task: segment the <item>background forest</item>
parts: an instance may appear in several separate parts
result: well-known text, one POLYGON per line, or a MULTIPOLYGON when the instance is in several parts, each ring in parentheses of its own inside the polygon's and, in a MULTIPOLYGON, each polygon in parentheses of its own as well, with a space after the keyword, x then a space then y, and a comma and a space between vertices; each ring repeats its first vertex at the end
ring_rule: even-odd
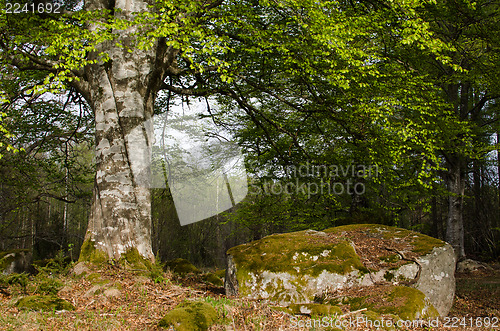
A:
MULTIPOLYGON (((497 260, 500 255, 500 83, 500 8, 495 2, 444 1, 440 4, 419 9, 433 35, 450 47, 439 51, 448 64, 436 59, 435 47, 423 35, 409 34, 396 22, 383 33, 373 27, 380 37, 371 38, 364 28, 369 22, 347 22, 343 31, 360 29, 360 34, 352 33, 351 44, 366 45, 371 54, 378 54, 376 74, 363 71, 363 59, 348 48, 337 50, 345 61, 336 63, 342 79, 332 84, 326 67, 334 64, 321 61, 329 53, 313 44, 310 49, 293 49, 293 38, 280 40, 280 45, 269 45, 266 56, 256 55, 247 48, 238 51, 238 45, 232 45, 234 58, 225 58, 230 63, 246 63, 253 76, 242 77, 237 96, 226 93, 199 98, 163 93, 156 99, 155 114, 170 112, 172 107, 200 102, 210 104, 204 115, 233 137, 244 152, 250 190, 245 200, 226 212, 200 222, 180 227, 169 188, 152 190, 153 250, 162 261, 182 257, 200 266, 224 267, 226 250, 238 244, 261 238, 272 233, 325 228, 354 223, 377 223, 411 229, 442 239, 446 238, 449 214, 459 213, 464 225, 465 255, 478 260, 497 260), (273 191, 274 186, 302 183, 361 183, 364 191, 335 193, 325 191, 312 194, 298 190, 288 193, 273 191), (376 167, 376 176, 360 176, 351 172, 340 174, 318 173, 301 176, 288 170, 301 166, 351 168, 376 167), (281 46, 293 55, 293 60, 277 63, 281 46), (275 70, 272 78, 263 68, 275 70)), ((32 248, 35 260, 51 258, 60 252, 74 260, 78 258, 87 227, 94 183, 94 115, 84 99, 71 88, 59 93, 33 93, 32 88, 44 79, 44 73, 39 71, 17 71, 7 65, 1 68, 0 80, 2 95, 0 145, 0 250, 32 248)), ((275 20, 264 37, 282 32, 287 19, 268 16, 275 20)), ((352 11, 370 11, 370 5, 352 4, 352 11)), ((391 22, 392 17, 384 17, 384 22, 391 22)), ((372 23, 381 19, 374 14, 372 23)))

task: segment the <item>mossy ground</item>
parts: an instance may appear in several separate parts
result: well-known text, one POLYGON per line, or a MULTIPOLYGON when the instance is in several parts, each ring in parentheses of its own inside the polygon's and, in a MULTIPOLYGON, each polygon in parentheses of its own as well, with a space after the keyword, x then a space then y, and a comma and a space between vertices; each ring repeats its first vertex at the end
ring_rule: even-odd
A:
POLYGON ((220 278, 224 278, 225 277, 226 269, 221 269, 217 270, 213 273, 216 275, 220 278))
MULTIPOLYGON (((5 294, 0 289, 0 329, 4 330, 154 330, 161 319, 171 310, 186 299, 204 301, 216 309, 219 318, 210 330, 310 330, 306 328, 294 328, 290 318, 305 324, 312 320, 310 315, 291 315, 270 308, 268 303, 240 298, 228 298, 204 282, 192 282, 187 286, 177 283, 171 272, 167 272, 161 275, 169 281, 158 283, 147 277, 139 276, 140 272, 107 264, 97 269, 93 265, 87 274, 99 273, 102 280, 113 283, 113 287, 121 287, 121 294, 119 298, 102 295, 84 296, 94 285, 84 278, 68 273, 60 276, 64 286, 57 296, 74 304, 77 310, 60 313, 36 311, 16 308, 15 304, 19 298, 25 295, 16 290, 18 285, 7 284, 2 288, 11 294, 5 294)), ((483 316, 500 317, 500 304, 498 300, 500 271, 486 275, 467 274, 459 277, 458 293, 450 317, 465 318, 483 316)), ((383 314, 370 309, 360 313, 348 315, 342 320, 356 319, 361 316, 366 316, 370 319, 392 317, 395 321, 399 318, 389 314, 383 314)), ((384 296, 373 294, 374 304, 383 301, 384 296)), ((421 331, 430 330, 428 326, 401 330, 421 331)), ((347 305, 339 305, 344 315, 351 311, 347 305)), ((459 325, 452 331, 471 331, 470 327, 466 328, 459 325)), ((31 294, 35 287, 29 287, 34 283, 33 279, 29 279, 27 291, 31 294)), ((432 328, 433 331, 446 331, 450 328, 432 328)), ((331 328, 317 328, 313 330, 335 330, 331 328)), ((17 275, 16 279, 20 281, 26 277, 17 275)), ((370 330, 367 328, 359 328, 356 330, 370 330)), ((353 327, 343 329, 354 331, 353 327)), ((397 304, 405 303, 395 300, 397 304)))
POLYGON ((159 321, 158 326, 167 328, 172 327, 178 331, 197 331, 206 330, 217 321, 218 317, 217 311, 208 303, 201 301, 195 301, 193 302, 187 301, 182 303, 167 313, 164 318, 159 321))
POLYGON ((66 310, 75 310, 75 308, 72 304, 65 300, 57 297, 53 295, 34 295, 21 298, 17 301, 16 306, 21 309, 39 310, 43 311, 66 310))
POLYGON ((207 282, 213 285, 222 287, 224 284, 221 278, 214 273, 207 273, 201 276, 202 280, 207 282))

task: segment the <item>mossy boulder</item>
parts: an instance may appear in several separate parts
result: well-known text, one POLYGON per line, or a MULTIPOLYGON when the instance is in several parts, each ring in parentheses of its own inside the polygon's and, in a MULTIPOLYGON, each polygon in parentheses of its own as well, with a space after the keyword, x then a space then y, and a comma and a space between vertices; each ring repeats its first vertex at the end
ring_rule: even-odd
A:
POLYGON ((216 322, 218 317, 217 312, 211 305, 205 302, 197 301, 185 301, 170 311, 162 318, 158 324, 159 327, 169 328, 172 327, 177 331, 195 331, 208 330, 209 327, 216 322))
POLYGON ((15 249, 11 250, 5 251, 0 252, 0 270, 3 274, 7 274, 27 272, 31 271, 31 267, 32 255, 31 251, 27 249, 15 249))
POLYGON ((52 295, 34 295, 30 296, 24 297, 18 300, 15 305, 20 309, 26 309, 40 311, 69 310, 75 310, 75 307, 69 302, 56 296, 52 295))
POLYGON ((186 259, 179 258, 177 259, 171 260, 166 262, 164 268, 166 269, 170 269, 171 271, 180 275, 184 275, 189 273, 200 274, 202 270, 200 270, 186 259))
POLYGON ((202 280, 216 286, 222 287, 224 284, 222 280, 219 276, 214 273, 206 273, 201 276, 202 280))
POLYGON ((440 240, 411 231, 382 225, 358 224, 317 231, 309 230, 284 234, 275 234, 253 242, 231 248, 228 252, 228 261, 225 282, 226 293, 231 296, 237 295, 254 299, 264 299, 279 305, 302 304, 314 303, 317 298, 326 297, 333 292, 341 292, 356 287, 369 287, 378 284, 409 287, 417 290, 424 295, 425 300, 443 316, 447 314, 452 305, 455 287, 454 273, 455 257, 451 246, 440 240))

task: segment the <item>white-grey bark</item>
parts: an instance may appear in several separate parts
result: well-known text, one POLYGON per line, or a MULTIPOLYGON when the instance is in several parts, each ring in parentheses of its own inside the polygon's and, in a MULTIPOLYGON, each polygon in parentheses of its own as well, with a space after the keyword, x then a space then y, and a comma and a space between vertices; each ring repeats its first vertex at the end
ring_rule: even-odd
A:
MULTIPOLYGON (((173 50, 157 45, 149 50, 142 50, 135 46, 133 36, 137 28, 133 27, 127 30, 117 30, 117 40, 104 43, 100 46, 103 52, 109 53, 110 60, 105 63, 100 62, 85 68, 84 82, 79 82, 78 86, 95 113, 95 149, 96 172, 92 206, 85 240, 91 240, 96 248, 106 253, 110 259, 118 259, 130 249, 137 249, 142 256, 150 260, 154 259, 151 240, 151 198, 149 186, 152 138, 152 122, 154 98, 168 65, 165 59, 170 58, 173 50), (117 41, 125 47, 116 46, 117 41)), ((112 7, 122 9, 114 14, 130 20, 132 13, 147 10, 147 2, 140 0, 124 0, 111 3, 95 1, 87 5, 87 10, 112 7)))

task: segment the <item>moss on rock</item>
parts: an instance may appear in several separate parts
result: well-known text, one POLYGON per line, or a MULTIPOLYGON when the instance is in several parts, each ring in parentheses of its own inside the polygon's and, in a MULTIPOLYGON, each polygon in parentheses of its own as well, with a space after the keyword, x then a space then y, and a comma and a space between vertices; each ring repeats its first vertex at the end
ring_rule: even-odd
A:
POLYGON ((96 272, 93 272, 85 277, 87 280, 93 284, 97 283, 101 281, 101 274, 96 272))
POLYGON ((327 238, 308 231, 301 231, 292 233, 271 235, 260 240, 231 248, 227 253, 232 256, 242 274, 248 271, 266 270, 272 272, 291 272, 295 274, 307 274, 315 277, 326 270, 338 274, 346 274, 356 269, 364 273, 368 272, 361 262, 350 242, 346 240, 332 241, 327 238))
POLYGON ((205 302, 197 301, 192 302, 186 301, 170 311, 162 318, 157 326, 166 328, 171 327, 178 331, 191 331, 206 330, 213 324, 214 324, 218 317, 217 312, 211 305, 205 302))
MULTIPOLYGON (((228 263, 230 271, 234 269, 240 295, 267 299, 282 304, 311 301, 318 290, 318 286, 325 286, 329 283, 334 282, 346 283, 349 277, 362 278, 368 271, 361 261, 350 241, 342 238, 332 238, 321 232, 308 230, 292 233, 271 235, 260 240, 231 248, 228 252, 229 257, 228 263), (237 266, 233 269, 233 264, 237 266)), ((230 276, 229 283, 237 284, 230 276)), ((226 288, 226 292, 232 294, 231 289, 226 288)))
POLYGON ((395 286, 389 294, 385 297, 386 301, 389 305, 379 308, 375 311, 385 314, 391 314, 399 316, 402 320, 414 320, 418 318, 422 319, 439 317, 439 313, 437 311, 431 304, 427 302, 424 294, 420 291, 414 288, 403 286, 395 286))
POLYGON ((435 317, 438 310, 443 316, 448 312, 444 309, 439 310, 440 303, 449 299, 429 296, 433 290, 421 285, 423 280, 443 278, 452 279, 453 271, 449 272, 446 265, 441 262, 431 269, 427 268, 426 260, 442 259, 446 263, 448 248, 445 242, 412 231, 376 224, 355 224, 318 231, 309 230, 283 234, 274 234, 253 242, 228 249, 226 291, 229 296, 237 295, 255 299, 262 299, 282 305, 317 302, 316 297, 322 297, 331 290, 347 293, 354 287, 368 288, 382 284, 389 286, 383 291, 390 291, 397 282, 412 282, 417 289, 405 287, 395 290, 385 297, 371 295, 367 293, 336 302, 319 302, 334 305, 343 303, 350 305, 351 310, 366 308, 381 314, 401 313, 403 318, 410 316, 424 316, 435 317), (397 308, 393 311, 385 305, 384 300, 397 308), (362 261, 370 261, 370 271, 363 265, 362 261), (399 296, 405 290, 407 295, 399 296), (419 259, 428 259, 419 263, 419 259))
POLYGON ((397 319, 409 320, 433 318, 438 317, 439 313, 426 299, 425 295, 420 291, 414 288, 403 286, 399 286, 385 285, 382 291, 378 291, 371 294, 369 288, 365 288, 358 296, 345 296, 339 301, 343 304, 348 305, 351 311, 366 309, 375 317, 375 314, 397 316, 397 319))
POLYGON ((53 295, 34 295, 21 298, 16 302, 15 306, 21 309, 38 310, 44 311, 63 310, 75 310, 75 308, 72 304, 65 300, 57 297, 53 295))
POLYGON ((31 261, 31 251, 28 249, 11 249, 13 250, 4 251, 0 252, 0 272, 5 271, 9 268, 8 273, 16 272, 20 273, 28 270, 25 270, 29 265, 31 261))

